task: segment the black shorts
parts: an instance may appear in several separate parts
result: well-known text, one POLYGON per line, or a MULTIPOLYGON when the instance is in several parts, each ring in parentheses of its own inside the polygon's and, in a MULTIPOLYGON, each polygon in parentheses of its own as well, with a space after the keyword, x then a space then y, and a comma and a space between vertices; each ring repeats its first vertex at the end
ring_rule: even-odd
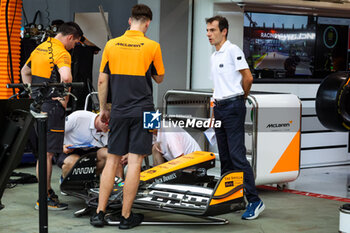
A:
POLYGON ((131 153, 143 155, 148 155, 152 153, 152 133, 147 129, 143 128, 143 117, 136 117, 134 118, 111 118, 109 124, 109 128, 110 130, 108 138, 108 151, 109 153, 122 156, 128 153, 131 153))
POLYGON ((66 154, 62 152, 63 153, 60 153, 56 156, 54 156, 54 161, 58 167, 62 168, 63 163, 64 165, 64 160, 69 156, 72 154, 76 154, 80 156, 90 153, 94 152, 98 152, 96 151, 101 148, 92 148, 87 150, 79 149, 75 149, 72 153, 66 154))
POLYGON ((47 152, 56 153, 62 153, 63 151, 64 132, 65 122, 65 110, 61 103, 58 101, 51 101, 47 102, 44 102, 41 108, 42 112, 47 112, 48 116, 47 123, 47 152))

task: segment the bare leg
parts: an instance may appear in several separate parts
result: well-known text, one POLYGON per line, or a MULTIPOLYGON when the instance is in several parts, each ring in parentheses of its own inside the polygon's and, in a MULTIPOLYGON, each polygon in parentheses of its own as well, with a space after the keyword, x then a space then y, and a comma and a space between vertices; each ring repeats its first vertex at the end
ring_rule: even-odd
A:
POLYGON ((152 148, 153 165, 154 166, 155 166, 159 165, 165 162, 164 157, 163 159, 163 154, 159 152, 160 151, 155 148, 158 146, 157 143, 155 143, 152 148))
POLYGON ((80 156, 76 154, 72 154, 70 155, 66 158, 65 159, 62 166, 62 174, 63 178, 65 178, 71 169, 79 159, 80 157, 80 156))
POLYGON ((140 176, 141 166, 144 155, 140 155, 131 153, 129 153, 128 160, 128 169, 123 190, 123 200, 122 215, 124 218, 128 218, 131 212, 132 205, 136 195, 139 186, 140 176))
POLYGON ((120 178, 124 178, 124 172, 123 167, 121 163, 118 163, 117 166, 116 176, 120 178))
MULTIPOLYGON (((52 159, 54 154, 50 152, 47 152, 47 190, 51 189, 51 183, 52 167, 52 159)), ((37 178, 39 181, 39 159, 36 164, 36 172, 37 178)))
POLYGON ((107 156, 106 163, 102 172, 100 183, 99 201, 98 203, 97 214, 101 211, 106 212, 106 208, 109 197, 114 185, 116 170, 117 170, 117 166, 120 162, 121 156, 116 155, 107 153, 107 156))
MULTIPOLYGON (((108 153, 108 149, 104 147, 104 148, 99 149, 97 152, 97 174, 101 174, 105 165, 108 153)), ((124 176, 123 167, 120 162, 117 165, 117 170, 115 175, 121 178, 125 177, 124 176)))
POLYGON ((101 174, 106 163, 108 153, 108 149, 104 147, 104 148, 99 149, 97 152, 97 162, 96 166, 97 168, 97 172, 95 173, 100 174, 101 174))

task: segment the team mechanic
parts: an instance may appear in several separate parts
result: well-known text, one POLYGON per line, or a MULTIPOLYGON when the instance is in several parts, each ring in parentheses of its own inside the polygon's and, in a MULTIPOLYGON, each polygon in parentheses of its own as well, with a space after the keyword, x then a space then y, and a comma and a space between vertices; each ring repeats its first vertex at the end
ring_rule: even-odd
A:
POLYGON ((161 128, 153 132, 155 137, 153 146, 152 147, 152 152, 153 166, 156 166, 184 155, 189 154, 195 151, 201 151, 201 148, 192 136, 182 128, 178 127, 173 127, 171 128, 161 128))
POLYGON ((128 154, 128 169, 123 190, 123 204, 119 229, 129 229, 138 225, 143 221, 143 214, 134 214, 130 211, 138 189, 142 159, 146 155, 151 154, 152 150, 152 133, 143 128, 143 120, 142 116, 144 111, 154 111, 152 91, 152 77, 158 85, 163 81, 164 73, 164 67, 162 59, 161 50, 159 44, 145 37, 145 35, 152 19, 152 11, 148 6, 141 4, 133 6, 130 19, 129 17, 130 30, 126 31, 123 36, 110 40, 105 47, 102 58, 98 83, 98 88, 100 104, 100 113, 102 121, 107 122, 109 119, 109 132, 107 161, 101 176, 98 208, 90 219, 90 223, 95 226, 101 227, 105 224, 104 217, 106 210, 106 205, 113 187, 117 167, 123 155, 128 154), (106 107, 106 102, 108 91, 108 81, 110 84, 112 99, 112 108, 110 112, 106 107))
POLYGON ((104 166, 106 158, 107 152, 106 148, 108 137, 107 130, 108 132, 108 126, 101 121, 100 117, 101 116, 89 111, 80 110, 72 113, 66 117, 65 126, 64 138, 63 153, 60 153, 57 159, 56 163, 62 170, 62 177, 65 178, 68 173, 82 155, 92 152, 96 152, 97 156, 97 174, 100 174, 104 166), (90 144, 93 148, 78 148, 74 149, 68 147, 79 145, 85 145, 90 144))
POLYGON ((226 18, 219 16, 215 16, 206 20, 207 26, 207 34, 210 44, 215 46, 216 50, 211 57, 211 68, 210 79, 212 79, 214 84, 214 90, 213 97, 215 100, 214 112, 215 120, 219 120, 223 123, 220 128, 215 128, 215 131, 217 140, 221 166, 221 175, 231 170, 240 170, 244 172, 244 176, 245 192, 248 203, 246 212, 242 215, 242 219, 256 219, 265 207, 258 195, 255 185, 255 180, 253 171, 246 157, 246 150, 244 140, 244 128, 246 111, 245 100, 249 93, 253 79, 243 53, 241 49, 227 40, 228 28, 228 22, 226 18))
MULTIPOLYGON (((71 57, 68 51, 74 48, 75 44, 79 42, 83 34, 83 33, 79 26, 73 22, 69 22, 61 25, 56 36, 53 38, 48 38, 48 40, 39 45, 31 54, 21 71, 23 83, 63 82, 67 83, 72 82, 71 67, 71 57)), ((57 196, 51 188, 52 162, 53 155, 56 153, 61 153, 62 149, 64 134, 65 114, 65 110, 68 100, 68 96, 64 99, 54 98, 51 100, 45 100, 41 108, 41 112, 46 112, 48 116, 47 147, 47 167, 48 209, 53 210, 60 210, 67 209, 68 205, 64 203, 60 203, 57 196)), ((34 99, 38 96, 39 92, 38 88, 32 88, 33 93, 31 97, 34 99)), ((39 203, 37 200, 35 207, 37 210, 39 206, 39 203)), ((38 177, 38 161, 37 163, 36 171, 38 177)))

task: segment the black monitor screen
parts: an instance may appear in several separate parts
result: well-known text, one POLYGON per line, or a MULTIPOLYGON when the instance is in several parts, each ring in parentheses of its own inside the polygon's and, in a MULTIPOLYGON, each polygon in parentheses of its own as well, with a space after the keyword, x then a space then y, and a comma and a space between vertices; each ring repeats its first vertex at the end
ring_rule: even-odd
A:
POLYGON ((319 18, 315 16, 291 15, 274 14, 246 12, 244 20, 244 45, 243 49, 252 72, 255 79, 279 79, 283 78, 302 79, 322 79, 331 72, 347 70, 347 63, 348 25, 334 25, 324 24, 324 22, 318 23, 319 18), (325 45, 323 37, 327 41, 332 44, 333 48, 329 48, 325 45), (335 35, 338 36, 336 41, 335 35))
POLYGON ((316 43, 317 51, 316 49, 315 70, 315 77, 322 77, 325 73, 328 74, 337 71, 345 71, 347 66, 347 53, 348 37, 343 35, 348 35, 348 27, 349 26, 344 25, 318 24, 317 31, 317 39, 316 43))

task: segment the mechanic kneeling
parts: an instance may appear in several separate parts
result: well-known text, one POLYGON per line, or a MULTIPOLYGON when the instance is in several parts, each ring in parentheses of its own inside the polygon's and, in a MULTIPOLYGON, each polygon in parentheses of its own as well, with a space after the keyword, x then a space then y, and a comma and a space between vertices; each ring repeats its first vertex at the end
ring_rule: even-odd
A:
POLYGON ((156 166, 184 155, 189 154, 195 151, 201 151, 201 148, 191 135, 183 129, 178 127, 172 127, 170 128, 161 128, 153 131, 154 141, 152 148, 153 166, 156 166))
MULTIPOLYGON (((66 177, 66 176, 81 156, 91 152, 97 152, 97 174, 101 173, 106 161, 108 136, 108 125, 104 123, 100 120, 100 116, 92 112, 79 110, 81 111, 76 111, 66 117, 65 128, 64 142, 63 149, 63 153, 59 154, 56 160, 57 165, 62 169, 62 177, 61 179, 66 177), (70 149, 67 147, 78 146, 82 145, 82 148, 70 149)), ((122 171, 122 169, 118 169, 118 171, 122 171)))

